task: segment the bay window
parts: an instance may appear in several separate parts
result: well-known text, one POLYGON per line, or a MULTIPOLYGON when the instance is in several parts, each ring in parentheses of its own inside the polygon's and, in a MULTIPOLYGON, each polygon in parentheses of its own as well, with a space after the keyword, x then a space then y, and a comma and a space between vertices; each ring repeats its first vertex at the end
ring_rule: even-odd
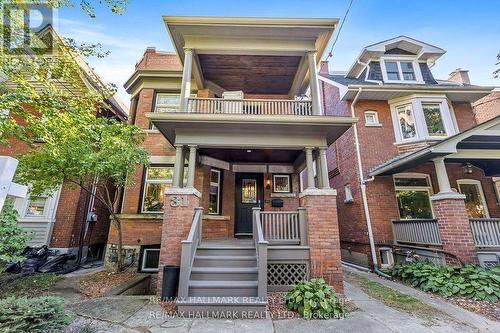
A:
POLYGON ((396 143, 403 143, 416 141, 435 140, 441 140, 457 133, 456 126, 446 96, 442 95, 416 96, 412 96, 394 99, 389 101, 391 107, 393 123, 395 133, 396 143))
POLYGON ((430 181, 429 177, 425 175, 395 175, 394 180, 395 190, 400 219, 433 219, 433 213, 430 198, 432 193, 430 181))
POLYGON ((174 112, 178 111, 180 102, 180 95, 176 94, 164 93, 157 93, 156 96, 155 108, 154 112, 174 112))
POLYGON ((142 205, 141 212, 144 213, 162 213, 164 204, 164 193, 166 189, 172 186, 173 172, 174 168, 170 166, 168 167, 148 167, 145 174, 142 205))

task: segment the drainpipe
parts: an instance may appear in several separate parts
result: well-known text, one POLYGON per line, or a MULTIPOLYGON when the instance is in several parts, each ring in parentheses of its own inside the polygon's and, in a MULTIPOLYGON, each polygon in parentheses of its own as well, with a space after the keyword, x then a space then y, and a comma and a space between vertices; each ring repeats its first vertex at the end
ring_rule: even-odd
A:
MULTIPOLYGON (((374 180, 374 176, 368 179, 364 179, 361 157, 360 147, 356 122, 353 126, 355 143, 356 152, 358 163, 358 170, 359 174, 364 213, 366 220, 371 253, 372 257, 372 261, 374 268, 374 272, 379 275, 390 279, 390 276, 380 271, 378 267, 375 245, 372 228, 371 221, 368 204, 366 190, 366 183, 374 180)), ((351 104, 351 116, 355 118, 355 111, 354 107, 363 89, 360 87, 357 92, 356 95, 351 104)))

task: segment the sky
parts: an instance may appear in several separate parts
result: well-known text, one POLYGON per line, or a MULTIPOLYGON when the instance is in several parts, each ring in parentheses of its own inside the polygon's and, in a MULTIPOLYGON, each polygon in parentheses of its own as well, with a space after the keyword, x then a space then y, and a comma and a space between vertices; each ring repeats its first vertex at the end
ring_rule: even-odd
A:
MULTIPOLYGON (((472 84, 495 86, 500 86, 500 79, 494 79, 492 73, 495 69, 496 56, 500 51, 500 0, 354 0, 330 59, 330 71, 344 71, 348 69, 365 46, 401 35, 405 35, 442 48, 447 51, 431 70, 437 79, 446 79, 451 72, 457 68, 468 69, 472 84)), ((342 19, 351 0, 301 0, 274 1, 270 0, 236 1, 199 1, 179 0, 149 1, 129 0, 126 10, 122 15, 113 14, 107 7, 97 7, 96 18, 90 18, 79 7, 59 9, 55 25, 62 35, 73 38, 79 42, 100 43, 103 49, 111 52, 105 59, 90 58, 86 60, 105 81, 116 84, 119 88, 118 94, 125 104, 129 105, 129 95, 123 90, 123 83, 133 74, 135 63, 139 61, 146 48, 152 46, 161 51, 174 51, 162 19, 162 15, 209 16, 300 17, 309 18, 322 17, 342 19)))

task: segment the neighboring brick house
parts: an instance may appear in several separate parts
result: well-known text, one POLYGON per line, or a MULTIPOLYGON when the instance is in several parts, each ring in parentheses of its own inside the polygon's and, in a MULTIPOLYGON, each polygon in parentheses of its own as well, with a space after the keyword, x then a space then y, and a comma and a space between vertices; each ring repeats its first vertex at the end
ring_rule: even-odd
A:
MULTIPOLYGON (((163 266, 181 265, 179 295, 189 300, 179 306, 191 309, 198 304, 188 296, 264 296, 267 289, 286 289, 296 281, 311 276, 322 276, 339 291, 343 292, 335 193, 329 186, 326 153, 326 148, 355 122, 354 118, 324 115, 320 96, 317 66, 336 25, 336 19, 306 19, 163 17, 176 53, 162 53, 148 47, 125 86, 131 97, 130 122, 142 128, 147 135, 145 146, 151 155, 149 168, 138 168, 134 178, 136 184, 124 192, 121 216, 123 221, 124 247, 141 272, 159 271, 159 293, 161 293, 163 266), (304 95, 310 90, 310 98, 304 95)), ((110 262, 115 256, 117 236, 112 227, 108 241, 110 262)), ((254 309, 261 311, 265 305, 260 298, 254 309)), ((231 308, 244 305, 237 301, 231 308)), ((228 305, 218 304, 218 310, 228 305)))
MULTIPOLYGON (((90 198, 88 194, 82 190, 73 186, 63 184, 58 190, 45 196, 23 199, 16 199, 15 206, 19 214, 19 225, 33 233, 29 245, 34 246, 46 245, 61 252, 77 253, 80 242, 80 233, 84 227, 83 259, 102 259, 108 234, 110 221, 107 209, 90 198), (96 216, 93 221, 89 221, 89 212, 94 212, 96 216)), ((88 89, 100 89, 105 86, 103 82, 95 72, 83 61, 79 59, 82 75, 81 80, 63 86, 73 92, 83 88, 88 89)), ((117 97, 108 98, 98 112, 98 116, 113 118, 126 122, 128 110, 117 97)), ((23 142, 11 138, 8 144, 0 147, 0 155, 16 157, 29 151, 29 147, 23 142)), ((52 33, 56 41, 62 42, 61 36, 49 25, 37 33, 41 34, 52 33)))
POLYGON ((435 79, 430 68, 446 52, 442 49, 408 37, 401 36, 365 47, 349 70, 342 73, 328 73, 328 64, 321 65, 320 82, 325 112, 333 115, 358 117, 358 123, 341 136, 328 150, 330 184, 338 192, 337 201, 343 261, 377 268, 389 266, 396 260, 402 259, 406 251, 412 250, 427 258, 440 262, 460 259, 465 262, 478 262, 478 255, 482 265, 497 261, 500 248, 500 209, 498 196, 495 192, 495 178, 500 172, 500 156, 499 107, 491 106, 485 111, 487 100, 494 100, 495 93, 489 95, 492 88, 472 85, 468 80, 467 71, 456 70, 448 81, 435 79))

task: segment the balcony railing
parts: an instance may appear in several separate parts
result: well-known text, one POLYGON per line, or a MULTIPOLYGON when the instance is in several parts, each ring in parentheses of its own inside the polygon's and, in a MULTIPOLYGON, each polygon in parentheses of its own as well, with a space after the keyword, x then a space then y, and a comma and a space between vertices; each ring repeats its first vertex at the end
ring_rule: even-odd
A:
POLYGON ((419 220, 392 220, 394 239, 397 243, 408 243, 422 245, 441 245, 441 240, 437 220, 433 219, 419 220))
POLYGON ((479 247, 500 247, 500 218, 473 218, 475 219, 470 219, 470 223, 476 246, 479 247))
POLYGON ((312 105, 311 101, 281 100, 249 99, 233 99, 205 98, 192 97, 187 99, 187 112, 192 113, 228 114, 263 115, 289 115, 308 116, 312 114, 312 105))

